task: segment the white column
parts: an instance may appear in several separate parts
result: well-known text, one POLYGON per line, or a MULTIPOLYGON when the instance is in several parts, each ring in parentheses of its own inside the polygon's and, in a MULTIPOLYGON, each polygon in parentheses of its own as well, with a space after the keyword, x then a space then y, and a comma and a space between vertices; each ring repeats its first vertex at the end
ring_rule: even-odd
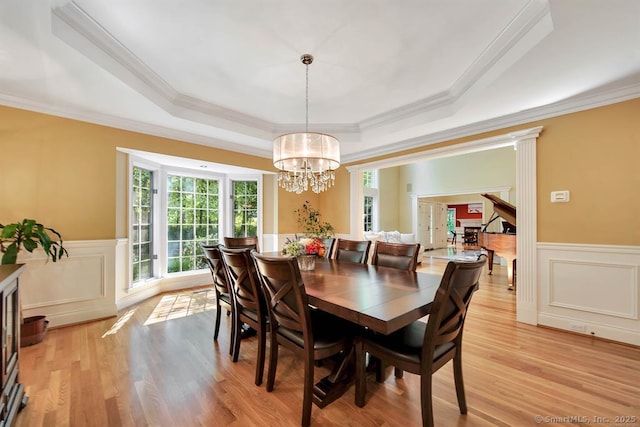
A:
POLYGON ((537 325, 537 259, 536 255, 537 235, 537 224, 536 145, 538 132, 532 135, 528 135, 516 143, 517 150, 516 163, 516 176, 517 236, 516 240, 517 252, 517 320, 524 323, 537 325))
POLYGON ((362 239, 363 237, 364 226, 363 213, 363 195, 361 174, 359 168, 353 167, 346 168, 350 174, 350 228, 349 232, 350 238, 357 239, 362 239))

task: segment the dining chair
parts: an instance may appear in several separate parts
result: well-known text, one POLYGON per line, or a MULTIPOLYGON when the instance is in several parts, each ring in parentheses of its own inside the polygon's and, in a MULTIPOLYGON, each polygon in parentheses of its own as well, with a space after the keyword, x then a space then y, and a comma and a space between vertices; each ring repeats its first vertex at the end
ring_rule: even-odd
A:
POLYGON ((258 340, 258 348, 256 365, 255 384, 262 385, 265 360, 266 344, 266 336, 268 313, 266 304, 256 272, 254 263, 250 253, 253 249, 231 249, 221 246, 220 251, 227 274, 233 304, 234 336, 234 348, 232 353, 233 362, 237 362, 240 352, 241 339, 240 334, 243 322, 255 329, 258 340))
POLYGON ((326 259, 331 259, 334 243, 336 239, 334 238, 321 238, 320 240, 323 244, 325 248, 325 252, 324 257, 326 259))
MULTIPOLYGON (((223 308, 225 309, 228 317, 232 313, 233 307, 225 270, 220 253, 219 244, 213 245, 201 245, 205 255, 205 260, 211 271, 216 299, 216 314, 213 337, 214 341, 218 338, 221 319, 221 313, 223 308)), ((229 354, 233 353, 235 333, 234 328, 235 323, 232 319, 231 328, 229 354)))
POLYGON ((250 236, 248 237, 224 237, 225 247, 232 249, 246 249, 244 248, 254 249, 259 252, 260 252, 258 240, 258 236, 250 236))
MULTIPOLYGON (((450 261, 447 265, 432 306, 427 323, 417 321, 389 335, 366 333, 358 337, 355 344, 356 366, 355 404, 360 407, 365 406, 366 384, 366 372, 365 361, 367 354, 380 360, 385 364, 420 375, 420 391, 423 426, 433 426, 432 387, 432 374, 452 360, 457 398, 461 414, 467 414, 467 409, 463 381, 461 348, 464 323, 472 295, 478 288, 478 282, 482 269, 486 262, 485 257, 475 262, 450 261)), ((377 376, 376 381, 383 380, 377 376)))
POLYGON ((368 256, 371 243, 369 240, 359 241, 343 239, 338 238, 334 244, 335 259, 339 260, 365 264, 368 262, 368 256))
POLYGON ((382 242, 380 241, 375 244, 371 263, 378 266, 389 267, 410 271, 415 271, 417 266, 417 260, 420 249, 420 243, 411 244, 382 242))
POLYGON ((320 310, 310 308, 304 285, 296 259, 292 257, 269 257, 252 252, 261 283, 267 299, 270 319, 270 354, 266 388, 268 392, 273 392, 277 367, 279 346, 285 347, 304 358, 304 390, 303 395, 302 426, 310 425, 313 396, 315 361, 322 360, 350 349, 353 342, 352 333, 354 326, 349 323, 320 310))

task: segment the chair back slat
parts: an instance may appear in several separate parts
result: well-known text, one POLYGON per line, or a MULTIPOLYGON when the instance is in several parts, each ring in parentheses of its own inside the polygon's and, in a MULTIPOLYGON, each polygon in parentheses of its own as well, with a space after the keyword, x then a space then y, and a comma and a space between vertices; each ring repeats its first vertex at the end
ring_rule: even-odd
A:
POLYGON ((248 237, 224 237, 225 247, 232 249, 251 249, 255 250, 259 253, 259 245, 257 236, 250 236, 248 237))
POLYGON ((221 260, 219 245, 201 245, 205 255, 205 259, 210 269, 212 276, 214 285, 220 293, 229 293, 229 289, 227 281, 226 274, 224 270, 224 266, 221 260))
POLYGON ((380 242, 376 242, 371 263, 378 266, 390 267, 410 271, 415 271, 417 266, 417 260, 420 249, 420 243, 410 244, 398 243, 380 242))
POLYGON ((482 269, 486 262, 485 258, 472 262, 450 261, 447 265, 433 304, 429 317, 423 345, 422 360, 432 361, 436 346, 452 342, 459 344, 469 304, 473 294, 479 287, 478 283, 482 269))
POLYGON ((220 250, 224 266, 226 270, 229 287, 232 293, 236 305, 256 311, 260 313, 262 308, 261 301, 263 298, 253 262, 250 255, 251 249, 231 249, 223 247, 220 250))
POLYGON ((367 263, 369 251, 372 242, 368 240, 362 241, 358 241, 343 239, 336 239, 335 246, 335 259, 343 261, 347 261, 357 263, 367 263))
POLYGON ((301 276, 297 261, 294 257, 271 257, 260 255, 253 252, 257 272, 265 294, 273 327, 283 327, 293 331, 301 332, 304 336, 305 345, 313 343, 310 316, 309 312, 308 299, 301 276))
POLYGON ((337 240, 333 238, 321 238, 320 240, 323 244, 325 248, 325 252, 324 257, 326 259, 331 259, 335 240, 337 240))

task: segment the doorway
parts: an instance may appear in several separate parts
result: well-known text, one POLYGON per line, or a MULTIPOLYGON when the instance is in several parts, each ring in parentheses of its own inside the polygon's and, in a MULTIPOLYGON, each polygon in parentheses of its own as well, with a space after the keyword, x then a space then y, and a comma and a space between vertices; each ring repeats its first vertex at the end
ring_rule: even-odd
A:
MULTIPOLYGON (((400 156, 346 167, 350 174, 350 208, 352 212, 362 212, 361 187, 358 177, 361 171, 396 166, 438 158, 509 146, 516 148, 516 185, 518 192, 516 203, 518 210, 517 249, 518 268, 517 321, 535 325, 538 319, 537 301, 538 297, 537 272, 537 214, 537 173, 536 149, 537 139, 543 127, 539 126, 510 133, 437 148, 419 153, 413 153, 400 156)), ((350 235, 361 236, 363 228, 360 215, 350 215, 350 235)), ((417 212, 417 196, 411 195, 412 212, 417 212)), ((417 231, 417 214, 411 219, 417 231)))

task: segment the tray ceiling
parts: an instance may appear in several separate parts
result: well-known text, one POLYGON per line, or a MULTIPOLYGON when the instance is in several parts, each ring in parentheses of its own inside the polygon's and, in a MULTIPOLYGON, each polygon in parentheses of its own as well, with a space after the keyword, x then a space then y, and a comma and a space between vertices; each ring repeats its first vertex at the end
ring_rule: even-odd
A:
POLYGON ((0 103, 97 123, 270 157, 273 137, 305 128, 305 69, 298 57, 311 52, 316 59, 309 67, 309 130, 329 132, 341 140, 343 161, 354 161, 403 149, 640 96, 640 2, 634 0, 542 1, 538 0, 426 1, 318 1, 280 0, 271 1, 147 0, 84 0, 47 2, 28 0, 0 4, 0 103))

